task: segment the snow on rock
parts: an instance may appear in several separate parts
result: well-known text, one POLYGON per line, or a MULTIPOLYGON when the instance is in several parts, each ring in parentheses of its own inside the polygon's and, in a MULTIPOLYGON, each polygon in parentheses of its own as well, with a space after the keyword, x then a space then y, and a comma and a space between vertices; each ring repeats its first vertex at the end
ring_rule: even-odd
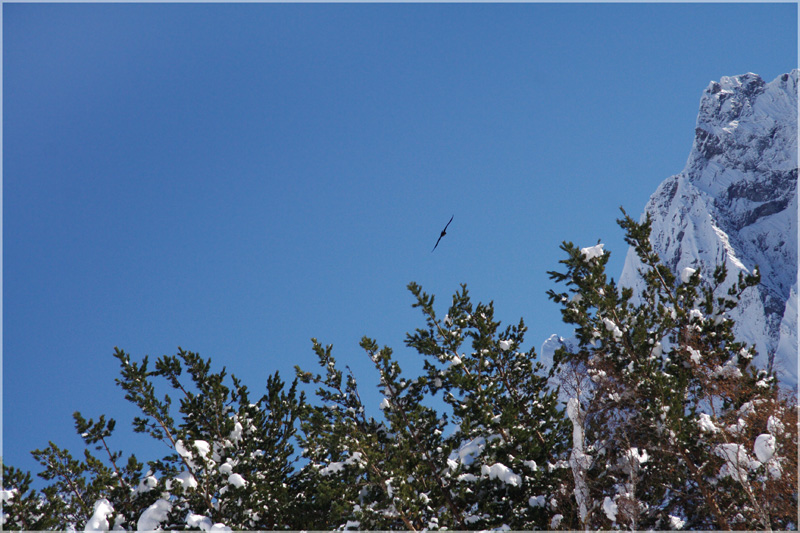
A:
POLYGON ((761 434, 755 439, 754 450, 757 459, 762 463, 767 463, 773 456, 776 450, 776 440, 774 436, 770 434, 761 434))
POLYGON ((556 334, 552 334, 543 343, 539 351, 539 360, 548 368, 552 367, 554 355, 557 350, 565 345, 566 339, 556 334))
POLYGON ((170 502, 164 499, 159 499, 142 513, 137 523, 137 531, 154 531, 160 529, 160 524, 166 520, 172 508, 172 506, 170 502))
POLYGON ((588 468, 591 461, 585 455, 583 451, 584 447, 583 444, 584 434, 583 425, 585 414, 580 407, 580 403, 577 398, 570 398, 567 404, 567 413, 573 425, 573 455, 570 461, 571 465, 574 461, 583 468, 588 468))
MULTIPOLYGON (((735 332, 738 338, 757 347, 756 367, 776 370, 783 385, 796 389, 798 381, 797 345, 797 218, 797 91, 798 73, 796 69, 767 83, 752 72, 711 82, 702 95, 692 150, 683 171, 665 180, 651 197, 644 210, 652 216, 651 244, 665 263, 685 283, 693 269, 711 273, 717 264, 726 263, 729 278, 720 290, 724 293, 741 272, 752 273, 759 267, 762 283, 745 291, 737 308, 729 317, 736 321, 735 332)), ((628 250, 619 285, 634 288, 635 295, 644 285, 638 270, 642 267, 632 247, 628 250)))
POLYGON ((786 384, 794 383, 796 389, 798 374, 798 294, 797 281, 791 288, 785 307, 779 329, 779 337, 773 364, 773 369, 777 372, 779 381, 786 384))
POLYGON ((103 498, 94 503, 94 511, 92 517, 87 522, 84 531, 88 532, 93 531, 109 531, 109 525, 108 518, 114 511, 113 507, 107 499, 103 498))

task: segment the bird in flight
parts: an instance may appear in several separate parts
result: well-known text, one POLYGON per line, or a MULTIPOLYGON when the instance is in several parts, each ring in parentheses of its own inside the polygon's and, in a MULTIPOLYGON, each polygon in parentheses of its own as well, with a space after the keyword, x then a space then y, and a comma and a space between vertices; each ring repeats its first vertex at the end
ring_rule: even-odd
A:
POLYGON ((454 217, 454 215, 453 215, 446 225, 444 229, 442 230, 440 235, 432 251, 433 252, 436 248, 441 240, 446 234, 447 227, 449 226, 452 221, 454 217))

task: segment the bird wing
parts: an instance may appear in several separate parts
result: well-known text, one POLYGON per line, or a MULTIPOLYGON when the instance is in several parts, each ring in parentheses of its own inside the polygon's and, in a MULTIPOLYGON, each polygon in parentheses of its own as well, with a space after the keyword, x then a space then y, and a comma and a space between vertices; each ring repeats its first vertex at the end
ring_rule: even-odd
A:
POLYGON ((451 218, 446 225, 442 231, 433 249, 432 248, 432 252, 435 250, 439 243, 441 239, 446 233, 446 231, 452 221, 454 217, 452 214, 451 218))
POLYGON ((443 231, 444 232, 446 231, 452 221, 454 217, 454 215, 452 215, 451 218, 446 225, 443 231))
POLYGON ((437 240, 435 245, 433 249, 432 248, 432 253, 435 250, 439 243, 441 239, 444 234, 441 234, 437 240))

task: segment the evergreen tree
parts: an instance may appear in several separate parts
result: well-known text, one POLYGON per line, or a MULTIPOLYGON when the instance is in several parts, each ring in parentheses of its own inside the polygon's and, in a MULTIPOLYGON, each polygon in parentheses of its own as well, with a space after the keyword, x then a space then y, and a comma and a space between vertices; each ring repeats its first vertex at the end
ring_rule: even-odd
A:
POLYGON ((2 502, 2 520, 0 526, 4 529, 30 531, 64 529, 61 525, 60 517, 64 515, 65 506, 58 496, 56 487, 51 485, 44 489, 41 493, 31 488, 32 480, 31 474, 20 470, 12 466, 3 464, 3 489, 0 493, 0 498, 2 502))
POLYGON ((526 329, 523 322, 500 332, 492 304, 472 304, 465 286, 455 296, 444 320, 438 318, 434 310, 434 299, 413 282, 409 287, 425 317, 427 326, 407 336, 406 344, 425 357, 423 375, 406 379, 391 350, 366 337, 360 343, 380 375, 379 386, 385 396, 381 405, 383 421, 367 417, 352 374, 343 388, 343 373, 336 369, 330 348, 313 343, 325 375, 297 371, 302 380, 321 384, 318 394, 322 405, 310 409, 304 423, 304 450, 324 492, 342 495, 336 502, 351 502, 350 509, 340 504, 322 525, 328 528, 353 526, 365 529, 483 529, 503 526, 518 529, 549 528, 561 502, 568 498, 564 482, 567 425, 557 405, 556 391, 551 391, 533 350, 519 352, 526 329), (437 400, 445 405, 441 413, 432 406, 437 400), (461 351, 466 340, 471 341, 471 351, 461 351))
POLYGON ((113 528, 138 529, 210 529, 216 524, 239 529, 299 528, 303 519, 298 511, 302 497, 302 480, 296 475, 293 464, 296 459, 293 442, 304 397, 296 392, 296 383, 287 390, 277 374, 269 378, 264 396, 252 404, 246 387, 232 375, 232 387, 225 385, 227 374, 210 372, 210 361, 180 349, 177 355, 160 357, 151 371, 147 356, 139 363, 131 361, 129 355, 118 349, 114 354, 121 364, 119 383, 128 400, 140 408, 143 416, 134 418, 134 429, 164 443, 170 453, 161 459, 147 462, 148 471, 132 454, 124 465, 120 463, 122 452, 112 452, 108 444, 116 424, 113 419, 86 420, 79 412, 74 415, 77 430, 87 444, 83 460, 74 459, 69 452, 51 443, 47 449, 32 452, 45 469, 39 476, 52 483, 40 494, 30 490, 30 477, 4 464, 4 487, 12 487, 4 510, 5 526, 33 529, 113 528), (180 399, 179 422, 174 419, 171 395, 157 396, 154 378, 161 378, 180 399), (100 460, 88 448, 106 452, 106 460, 100 460))
POLYGON ((552 278, 568 287, 568 292, 549 291, 550 298, 562 306, 563 321, 576 327, 577 347, 563 347, 556 353, 556 369, 570 394, 568 413, 575 429, 571 460, 581 525, 588 528, 626 527, 632 529, 760 529, 797 527, 797 438, 795 431, 796 405, 778 390, 776 377, 751 366, 754 350, 735 340, 728 314, 744 290, 760 281, 758 275, 741 275, 731 284, 723 264, 710 274, 686 268, 678 279, 659 259, 649 243, 650 218, 639 224, 624 213, 619 223, 644 266, 642 274, 646 287, 635 303, 632 291, 607 280, 605 269, 609 255, 599 246, 581 249, 564 242, 566 272, 550 272, 552 278))
POLYGON ((524 349, 525 322, 504 327, 495 319, 494 304, 473 303, 464 284, 454 296, 443 317, 436 313, 434 298, 413 282, 408 287, 425 323, 406 336, 406 347, 420 356, 423 368, 416 376, 404 372, 390 349, 365 336, 360 345, 374 368, 384 400, 373 414, 363 405, 353 373, 338 366, 330 348, 312 339, 320 367, 318 374, 297 369, 297 378, 288 386, 276 373, 267 380, 264 394, 255 402, 239 378, 211 370, 211 361, 179 348, 177 355, 136 362, 118 348, 114 354, 120 363, 119 387, 142 414, 133 420, 133 429, 165 444, 165 457, 144 463, 111 448, 116 422, 101 415, 96 421, 74 413, 75 427, 87 446, 79 458, 54 444, 33 452, 48 486, 34 491, 31 475, 4 464, 1 525, 5 530, 222 529, 409 529, 797 529, 797 404, 770 373, 752 367, 754 348, 735 340, 729 315, 744 290, 759 282, 758 273, 731 279, 723 264, 710 273, 687 269, 676 276, 661 262, 649 243, 650 219, 637 223, 623 212, 620 224, 641 261, 645 289, 638 295, 606 278, 609 254, 599 245, 582 249, 564 242, 564 271, 549 273, 565 290, 548 294, 560 306, 564 322, 575 327, 576 340, 556 351, 552 369, 542 368, 533 349, 524 349), (307 402, 298 382, 316 385, 316 403, 307 402))

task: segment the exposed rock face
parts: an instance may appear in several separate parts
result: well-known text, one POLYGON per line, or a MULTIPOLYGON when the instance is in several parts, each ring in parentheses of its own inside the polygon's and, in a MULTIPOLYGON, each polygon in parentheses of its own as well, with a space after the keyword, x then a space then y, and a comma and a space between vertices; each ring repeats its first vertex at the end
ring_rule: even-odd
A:
MULTIPOLYGON (((797 179, 798 175, 797 136, 797 69, 768 83, 751 73, 711 82, 702 95, 692 150, 683 171, 665 180, 651 197, 645 209, 653 218, 652 243, 662 259, 677 274, 685 267, 701 268, 710 274, 717 263, 726 262, 730 281, 736 280, 740 271, 752 272, 757 265, 763 282, 759 286, 747 290, 732 318, 737 321, 736 334, 743 340, 755 345, 760 353, 755 363, 764 368, 774 368, 785 385, 797 387, 797 218, 797 179)), ((619 285, 637 288, 641 283, 638 258, 629 250, 619 285)))

